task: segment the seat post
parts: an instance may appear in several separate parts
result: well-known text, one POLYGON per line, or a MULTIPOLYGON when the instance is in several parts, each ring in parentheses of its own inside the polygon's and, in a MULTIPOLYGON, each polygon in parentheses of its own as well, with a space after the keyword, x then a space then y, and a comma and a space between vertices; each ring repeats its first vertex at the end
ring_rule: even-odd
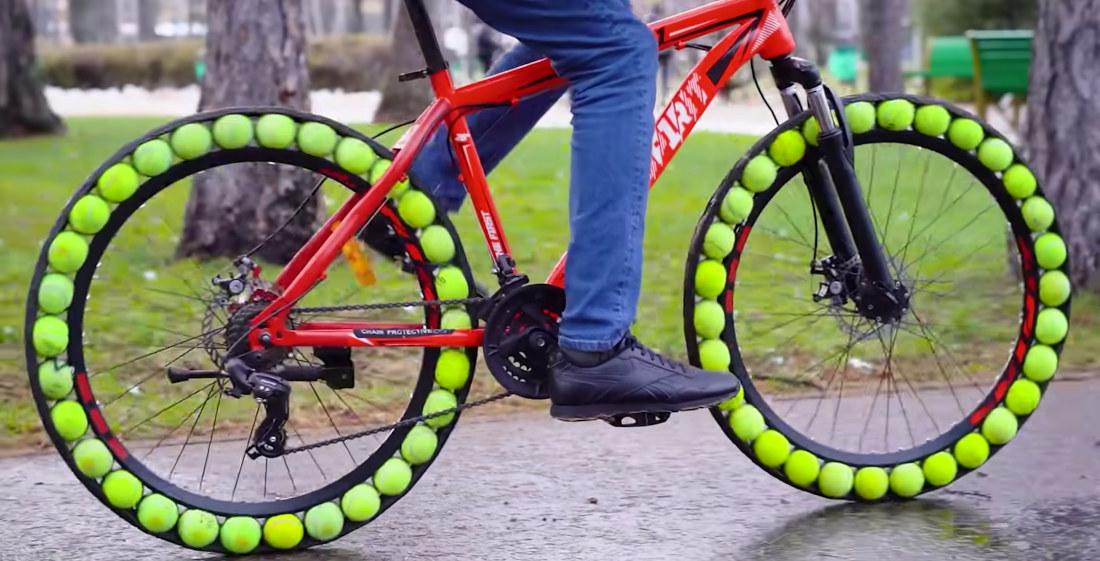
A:
POLYGON ((405 0, 406 8, 427 66, 427 74, 433 74, 447 68, 447 63, 444 57, 427 10, 423 0, 405 0))

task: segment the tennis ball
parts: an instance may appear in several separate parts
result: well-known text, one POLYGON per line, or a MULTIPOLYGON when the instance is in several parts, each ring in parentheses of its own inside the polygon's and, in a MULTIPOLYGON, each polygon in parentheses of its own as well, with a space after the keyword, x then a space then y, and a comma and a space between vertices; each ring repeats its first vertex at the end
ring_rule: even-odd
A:
POLYGON ((43 316, 36 320, 32 330, 32 340, 34 348, 39 355, 50 357, 57 356, 63 353, 67 347, 69 340, 68 326, 63 320, 56 316, 43 316))
POLYGON ((426 258, 432 263, 438 264, 450 262, 454 257, 456 249, 453 238, 448 230, 444 227, 440 225, 430 225, 421 232, 420 239, 420 244, 426 258))
POLYGON ((735 396, 719 404, 718 408, 723 411, 732 411, 740 407, 744 402, 744 387, 740 386, 735 396))
POLYGON ((466 278, 461 270, 454 266, 448 266, 438 269, 434 283, 438 299, 449 300, 468 298, 469 294, 469 286, 466 278))
POLYGON ((1013 197, 1017 199, 1024 199, 1032 195, 1035 191, 1037 187, 1037 180, 1029 169, 1025 166, 1021 164, 1014 164, 1005 171, 1003 175, 1003 182, 1008 193, 1013 197))
MULTIPOLYGON (((810 117, 803 126, 802 131, 805 138, 810 145, 814 146, 818 146, 819 138, 821 131, 820 126, 816 118, 817 117, 810 117)), ((831 113, 835 124, 838 124, 835 112, 831 113)))
POLYGON ((251 552, 261 543, 262 530, 258 521, 251 517, 238 516, 228 518, 220 529, 220 541, 223 547, 231 553, 244 554, 251 552))
MULTIPOLYGON (((267 519, 262 530, 264 540, 267 544, 276 549, 292 549, 300 543, 304 535, 304 528, 301 520, 295 514, 280 514, 267 519)), ((342 514, 341 519, 342 526, 342 514)))
POLYGON ((140 145, 133 154, 133 163, 138 172, 150 177, 162 174, 171 166, 173 155, 172 149, 168 143, 160 139, 153 139, 140 145))
POLYGON ((216 517, 211 513, 199 510, 187 510, 180 515, 177 526, 177 531, 183 543, 190 547, 197 548, 203 548, 211 544, 219 537, 219 525, 216 517))
POLYGON ((305 513, 305 529, 309 536, 320 541, 329 541, 339 536, 343 529, 344 516, 339 506, 333 502, 327 502, 314 506, 305 513))
POLYGON ((719 210, 719 215, 722 220, 730 224, 737 224, 743 221, 751 214, 753 207, 753 195, 748 191, 740 187, 732 187, 723 200, 719 210))
POLYGON ((920 493, 924 486, 924 475, 922 470, 916 463, 908 463, 896 466, 890 471, 890 487, 892 491, 900 497, 911 498, 920 493))
POLYGON ((703 248, 703 253, 708 257, 718 260, 722 260, 733 251, 735 240, 735 235, 733 229, 729 226, 721 222, 717 222, 710 225, 704 237, 703 248))
POLYGON ((429 427, 422 424, 418 424, 412 428, 406 436, 401 446, 401 455, 410 465, 421 465, 426 463, 434 456, 438 443, 438 438, 434 431, 429 427))
POLYGON ((854 134, 860 134, 868 132, 874 128, 876 120, 876 115, 875 108, 870 102, 862 101, 845 106, 845 114, 850 128, 854 134))
POLYGON ((373 150, 364 142, 355 138, 344 138, 338 142, 335 152, 335 161, 346 170, 356 175, 360 175, 366 173, 374 163, 376 156, 373 150))
POLYGON ((88 426, 88 420, 84 408, 77 401, 61 401, 53 406, 50 412, 51 421, 58 435, 67 441, 75 441, 86 433, 88 426))
POLYGON ((308 154, 319 157, 325 157, 333 153, 337 143, 338 138, 336 132, 329 126, 325 124, 316 122, 306 122, 299 128, 297 142, 299 149, 308 154))
MULTIPOLYGON (((427 396, 422 411, 422 415, 428 415, 453 408, 457 406, 457 399, 453 393, 444 389, 435 389, 427 396)), ((424 422, 434 428, 440 428, 449 424, 454 420, 454 413, 449 413, 428 419, 424 422)), ((379 486, 379 491, 385 493, 385 490, 379 486)))
POLYGON ((218 118, 213 124, 212 132, 215 143, 223 149, 232 149, 241 148, 249 144, 253 138, 253 124, 251 119, 243 115, 233 114, 218 118))
POLYGON ((58 234, 51 243, 48 250, 48 263, 55 269, 64 273, 73 273, 80 269, 87 257, 89 249, 86 240, 77 233, 69 231, 63 231, 58 234))
POLYGON ((69 222, 73 230, 85 234, 94 234, 100 231, 110 218, 110 208, 106 201, 94 195, 86 195, 76 202, 69 214, 69 222))
POLYGON ((472 320, 470 316, 465 310, 459 309, 451 309, 443 312, 440 323, 442 329, 472 329, 472 320))
POLYGON ((703 341, 699 346, 699 352, 701 367, 706 370, 715 371, 728 371, 730 366, 731 358, 729 348, 723 341, 712 339, 703 341))
POLYGON ((790 445, 788 439, 781 433, 773 429, 769 429, 760 434, 753 442, 753 451, 758 460, 765 466, 775 468, 783 464, 787 459, 790 453, 790 445))
POLYGON ((411 227, 415 229, 423 228, 433 223, 436 218, 436 209, 429 197, 421 191, 417 190, 409 190, 402 195, 398 203, 398 213, 402 220, 411 227))
POLYGON ((980 124, 973 120, 969 119, 956 119, 951 124, 948 130, 947 135, 948 140, 957 147, 968 151, 973 150, 979 146, 984 138, 984 130, 980 124))
POLYGON ((1034 243, 1034 247, 1036 259, 1040 267, 1048 270, 1060 268, 1065 263, 1067 255, 1066 245, 1060 236, 1054 233, 1049 232, 1039 236, 1034 243))
POLYGON ((213 142, 211 131, 202 123, 188 123, 177 129, 171 134, 169 142, 172 151, 183 160, 191 160, 207 154, 211 150, 213 142))
POLYGON ((1072 288, 1071 283, 1067 275, 1061 271, 1057 270, 1045 272, 1040 278, 1039 285, 1039 294, 1041 302, 1045 305, 1050 306, 1060 306, 1068 300, 1071 294, 1072 288))
POLYGON ((1015 157, 1011 146, 1006 142, 998 138, 990 138, 982 142, 978 150, 978 158, 986 167, 994 171, 1004 171, 1012 164, 1015 157))
POLYGON ((1035 326, 1035 336, 1038 341, 1045 344, 1052 345, 1062 341, 1065 337, 1068 330, 1068 323, 1065 314, 1060 310, 1056 308, 1045 308, 1038 314, 1035 326))
POLYGON ((1053 224, 1055 217, 1053 206, 1047 201, 1041 197, 1033 196, 1024 201, 1021 207, 1021 211, 1024 220, 1028 227, 1034 232, 1041 232, 1046 230, 1053 224))
POLYGON ((966 435, 956 443, 954 451, 954 456, 960 466, 969 469, 975 469, 984 463, 989 458, 989 445, 987 440, 980 434, 975 431, 966 435))
POLYGON ((1038 385, 1034 382, 1024 377, 1013 382, 1008 391, 1005 400, 1005 406, 1013 413, 1019 416, 1025 416, 1030 414, 1036 409, 1041 398, 1041 391, 1038 385))
POLYGON ((411 482, 412 474, 411 467, 403 459, 394 457, 387 460, 378 469, 375 473, 372 480, 379 493, 386 495, 395 496, 400 494, 406 490, 411 482))
POLYGON ((117 163, 108 168, 97 180, 97 189, 100 196, 109 201, 116 203, 124 201, 134 194, 139 186, 139 176, 134 168, 124 163, 117 163))
POLYGON ((156 533, 165 532, 175 527, 179 517, 178 507, 175 502, 160 494, 151 494, 142 499, 138 506, 137 515, 138 520, 142 527, 151 532, 156 533))
POLYGON ((470 360, 464 351, 456 349, 447 349, 441 352, 436 364, 435 373, 435 381, 443 388, 453 391, 465 386, 469 378, 470 360))
POLYGON ((67 309, 72 304, 74 287, 73 281, 65 275, 55 273, 51 273, 44 276, 40 284, 38 292, 38 303, 41 310, 51 314, 57 314, 67 309))
POLYGON ((74 462, 81 473, 87 477, 97 479, 103 477, 110 472, 114 462, 114 458, 105 444, 97 439, 85 439, 75 446, 72 452, 74 462))
POLYGON ((102 483, 102 490, 111 506, 121 509, 131 509, 141 500, 143 488, 141 481, 126 470, 116 470, 106 475, 102 483))
POLYGON ((358 484, 345 493, 340 502, 341 508, 346 517, 353 522, 363 522, 372 518, 378 513, 380 506, 380 496, 375 488, 366 484, 358 484))
POLYGON ((706 299, 712 299, 717 297, 726 288, 726 270, 720 262, 708 259, 702 261, 697 265, 694 282, 696 293, 700 296, 706 299))
POLYGON ((880 104, 877 109, 877 120, 880 127, 892 131, 903 131, 909 129, 913 122, 915 115, 915 108, 913 104, 907 100, 903 99, 893 99, 880 104))
POLYGON ((988 414, 982 425, 981 430, 982 435, 992 444, 997 445, 1002 445, 1008 442, 1016 435, 1018 428, 1018 422, 1013 413, 1004 407, 997 407, 988 414))
POLYGON ((921 133, 929 136, 938 137, 946 133, 951 123, 951 117, 946 108, 938 105, 928 105, 920 107, 916 112, 914 123, 914 128, 921 133))
POLYGON ((957 465, 955 457, 944 451, 933 454, 924 460, 923 469, 925 479, 930 485, 941 487, 950 483, 955 479, 957 472, 957 465))
POLYGON ((1056 371, 1058 366, 1058 356, 1054 349, 1045 345, 1034 345, 1028 350, 1023 363, 1023 373, 1029 379, 1036 382, 1044 382, 1051 379, 1056 371))
POLYGON ((763 416, 756 407, 749 405, 745 405, 734 410, 727 420, 736 437, 746 443, 751 442, 767 429, 763 416))
POLYGON ((793 166, 802 160, 806 152, 806 141, 797 130, 787 130, 777 136, 768 149, 768 154, 776 164, 786 167, 793 166))
POLYGON ((773 161, 765 155, 758 155, 750 160, 746 165, 742 173, 741 180, 741 184, 750 191, 758 193, 769 189, 776 180, 778 169, 773 161))
POLYGON ((48 399, 55 400, 60 400, 67 396, 71 391, 73 387, 73 369, 67 365, 59 364, 52 360, 44 362, 39 368, 38 373, 39 386, 42 392, 48 399))
POLYGON ((720 304, 712 300, 703 300, 696 304, 694 310, 693 324, 696 331, 696 335, 704 339, 715 339, 721 334, 725 327, 726 323, 726 318, 725 311, 720 304))
POLYGON ((255 127, 255 135, 258 143, 264 147, 282 149, 289 147, 294 143, 297 133, 297 125, 291 117, 279 114, 266 114, 257 119, 255 127))
MULTIPOLYGON (((372 185, 378 182, 383 174, 387 171, 392 164, 391 160, 378 159, 372 167, 368 180, 372 185)), ((407 179, 396 182, 388 194, 390 198, 398 200, 409 190, 410 185, 407 179)))
POLYGON ((794 450, 787 458, 784 464, 784 472, 789 481, 797 486, 804 487, 808 486, 816 480, 820 472, 819 460, 816 456, 809 452, 804 450, 794 450))
POLYGON ((871 501, 880 499, 885 495, 890 486, 890 477, 884 468, 878 467, 863 467, 858 470, 854 477, 854 488, 855 492, 861 499, 871 501))
POLYGON ((832 498, 840 498, 849 494, 852 490, 854 479, 853 469, 849 466, 838 462, 828 462, 821 469, 818 481, 818 485, 821 492, 824 496, 832 498))

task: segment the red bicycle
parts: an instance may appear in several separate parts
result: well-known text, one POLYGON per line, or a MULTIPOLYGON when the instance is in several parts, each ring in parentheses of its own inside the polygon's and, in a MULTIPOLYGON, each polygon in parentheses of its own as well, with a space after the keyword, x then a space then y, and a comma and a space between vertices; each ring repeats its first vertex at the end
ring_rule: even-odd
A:
MULTIPOLYGON (((371 521, 409 491, 438 454, 463 410, 511 395, 544 399, 547 361, 563 306, 563 258, 544 283, 531 284, 518 267, 464 118, 468 111, 502 105, 564 83, 545 59, 462 87, 454 87, 421 0, 405 0, 428 67, 409 76, 429 78, 437 97, 391 151, 347 125, 271 106, 208 112, 170 123, 123 148, 96 170, 65 207, 38 259, 29 295, 25 335, 30 384, 47 433, 79 480, 111 510, 145 532, 191 548, 237 553, 307 547, 337 538, 371 521), (188 182, 217 181, 225 168, 291 181, 323 178, 287 223, 310 226, 327 210, 328 218, 273 279, 260 269, 263 252, 247 251, 230 266, 208 260, 170 259, 188 182), (445 126, 500 286, 493 294, 479 293, 455 226, 406 172, 430 135, 445 126), (367 269, 355 235, 382 215, 404 242, 404 268, 367 269), (467 403, 479 348, 504 393, 467 403), (348 303, 365 292, 372 303, 348 303), (352 267, 329 267, 342 256, 352 267)), ((812 64, 791 55, 795 46, 785 20, 794 0, 721 0, 651 24, 662 49, 696 48, 706 51, 656 121, 650 183, 659 179, 723 83, 756 55, 768 61, 789 118, 739 158, 716 190, 699 193, 702 214, 686 247, 682 326, 691 363, 737 375, 745 391, 711 413, 730 441, 766 472, 799 489, 831 498, 872 501, 906 499, 943 487, 980 466, 1009 441, 1034 411, 1057 366, 1071 307, 1066 252, 1053 211, 1027 166, 1003 136, 971 114, 938 100, 902 95, 834 96, 812 64)), ((661 423, 667 414, 608 420, 620 425, 661 423)), ((246 210, 226 204, 228 225, 251 221, 246 210)))

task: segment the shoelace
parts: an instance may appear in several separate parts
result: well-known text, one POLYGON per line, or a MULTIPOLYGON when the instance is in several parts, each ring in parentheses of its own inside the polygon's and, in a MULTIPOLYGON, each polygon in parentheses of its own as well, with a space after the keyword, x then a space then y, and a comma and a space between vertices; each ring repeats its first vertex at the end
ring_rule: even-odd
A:
POLYGON ((624 339, 624 344, 629 348, 637 350, 644 358, 657 363, 667 368, 670 368, 682 372, 686 372, 685 367, 681 364, 671 360, 643 345, 637 338, 632 335, 627 335, 624 339))

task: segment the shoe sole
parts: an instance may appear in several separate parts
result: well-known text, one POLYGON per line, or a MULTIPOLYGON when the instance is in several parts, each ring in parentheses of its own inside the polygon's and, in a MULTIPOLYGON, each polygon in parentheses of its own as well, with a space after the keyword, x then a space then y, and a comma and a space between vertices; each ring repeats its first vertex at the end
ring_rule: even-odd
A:
POLYGON ((555 419, 568 422, 579 422, 610 419, 619 416, 643 413, 672 413, 690 411, 712 407, 724 402, 736 396, 739 391, 716 398, 710 398, 675 404, 657 403, 594 404, 586 405, 551 405, 550 414, 555 419))

